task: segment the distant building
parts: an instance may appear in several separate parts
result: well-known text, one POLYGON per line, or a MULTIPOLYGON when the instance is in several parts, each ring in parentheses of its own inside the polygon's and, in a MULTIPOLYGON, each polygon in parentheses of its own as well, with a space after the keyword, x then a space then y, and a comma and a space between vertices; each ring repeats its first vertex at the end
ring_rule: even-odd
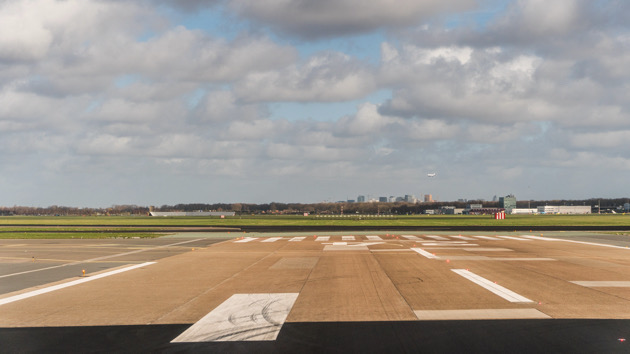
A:
POLYGON ((536 214, 538 213, 538 209, 536 208, 513 208, 507 213, 514 214, 536 214))
POLYGON ((543 214, 592 214, 591 206, 539 206, 537 209, 538 213, 543 214))
POLYGON ((357 202, 361 203, 366 201, 366 197, 363 195, 359 195, 357 198, 357 202))
POLYGON ((425 203, 429 203, 433 202, 433 199, 431 194, 428 194, 424 195, 424 201, 425 203))
POLYGON ((404 200, 407 202, 411 203, 415 203, 417 200, 414 195, 405 195, 404 200))
POLYGON ((460 208, 457 208, 453 206, 441 206, 439 210, 441 214, 450 215, 458 215, 462 214, 464 209, 460 208))
POLYGON ((481 209, 483 208, 482 204, 468 204, 466 209, 481 209))
POLYGON ((386 197, 379 197, 379 202, 388 202, 388 198, 386 197))
POLYGON ((510 212, 510 210, 516 208, 516 199, 514 195, 511 194, 504 197, 500 197, 499 200, 499 206, 502 208, 506 209, 507 212, 510 212))
POLYGON ((396 197, 392 196, 391 195, 388 199, 388 202, 394 202, 396 201, 396 197))

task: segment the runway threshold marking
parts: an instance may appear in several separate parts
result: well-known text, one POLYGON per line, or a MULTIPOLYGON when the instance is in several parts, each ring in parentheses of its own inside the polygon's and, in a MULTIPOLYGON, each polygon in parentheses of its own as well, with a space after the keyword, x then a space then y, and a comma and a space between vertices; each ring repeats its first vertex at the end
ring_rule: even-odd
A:
POLYGON ((255 237, 246 237, 244 238, 233 242, 236 243, 245 243, 253 241, 259 239, 255 237))
POLYGON ((144 263, 138 264, 123 268, 108 272, 102 273, 92 276, 83 278, 65 283, 52 286, 40 289, 17 295, 1 299, 0 300, 0 305, 3 305, 28 298, 47 293, 62 289, 80 284, 92 281, 128 271, 157 263, 155 262, 146 262, 144 263))
POLYGON ((495 237, 487 236, 483 236, 477 235, 479 236, 473 236, 476 238, 488 240, 502 240, 500 239, 495 237))
POLYGON ((400 236, 409 240, 421 240, 421 238, 416 237, 418 236, 410 235, 402 235, 400 236))
POLYGON ((475 240, 475 239, 471 237, 464 236, 458 235, 460 236, 452 236, 450 237, 459 239, 463 240, 475 240))
POLYGON ((450 269, 455 273, 463 277, 501 297, 511 302, 533 302, 533 301, 518 294, 489 280, 482 277, 465 269, 450 269))
POLYGON ((371 241, 378 241, 383 239, 379 236, 371 235, 369 235, 365 237, 367 238, 367 239, 371 241))
POLYGON ((174 343, 206 342, 227 341, 275 341, 299 294, 295 293, 264 293, 260 294, 234 294, 229 298, 170 342, 174 343))
POLYGON ((355 241, 355 236, 342 236, 342 241, 355 241))
POLYGON ((329 241, 330 237, 331 236, 318 236, 315 240, 315 241, 322 242, 329 241))
POLYGON ((302 241, 307 237, 303 236, 300 236, 302 237, 294 237, 290 239, 289 238, 289 242, 297 242, 302 241))
POLYGON ((25 274, 41 271, 53 269, 68 266, 99 261, 128 255, 133 254, 169 247, 175 246, 183 244, 190 243, 203 240, 204 239, 196 239, 192 240, 184 241, 171 244, 164 245, 132 251, 123 253, 105 256, 88 259, 59 265, 15 273, 0 276, 0 280, 2 278, 25 274))
POLYGON ((435 240, 437 240, 444 241, 449 239, 441 236, 433 235, 423 235, 426 237, 434 239, 435 240))
POLYGON ((274 242, 279 240, 283 238, 281 237, 273 237, 271 238, 267 238, 264 240, 260 242, 274 242))
POLYGON ((427 258, 432 259, 439 259, 439 257, 420 248, 411 248, 411 250, 412 250, 427 258))

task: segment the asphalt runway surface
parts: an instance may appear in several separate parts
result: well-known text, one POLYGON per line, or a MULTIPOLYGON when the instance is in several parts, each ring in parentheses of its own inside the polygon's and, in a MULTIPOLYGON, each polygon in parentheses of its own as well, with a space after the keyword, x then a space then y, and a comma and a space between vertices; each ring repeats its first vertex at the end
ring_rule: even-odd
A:
POLYGON ((629 237, 589 233, 514 233, 382 232, 363 233, 289 234, 187 233, 155 239, 45 240, 0 240, 0 352, 15 353, 46 352, 325 352, 498 352, 630 353, 630 258, 629 237))

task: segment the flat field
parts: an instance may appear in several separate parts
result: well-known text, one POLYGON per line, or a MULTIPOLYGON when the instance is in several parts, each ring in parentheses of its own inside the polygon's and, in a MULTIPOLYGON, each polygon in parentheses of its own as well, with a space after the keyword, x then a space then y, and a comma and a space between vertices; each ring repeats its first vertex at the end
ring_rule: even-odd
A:
POLYGON ((388 226, 528 226, 627 226, 630 230, 630 214, 591 214, 587 215, 509 215, 503 220, 496 220, 490 215, 424 215, 383 217, 371 216, 350 215, 330 217, 306 216, 253 216, 247 215, 222 218, 216 217, 179 217, 117 216, 63 217, 40 217, 16 216, 0 217, 0 227, 24 226, 52 226, 56 227, 71 226, 109 226, 113 227, 134 226, 160 227, 169 226, 173 227, 182 226, 230 227, 239 226, 388 226))

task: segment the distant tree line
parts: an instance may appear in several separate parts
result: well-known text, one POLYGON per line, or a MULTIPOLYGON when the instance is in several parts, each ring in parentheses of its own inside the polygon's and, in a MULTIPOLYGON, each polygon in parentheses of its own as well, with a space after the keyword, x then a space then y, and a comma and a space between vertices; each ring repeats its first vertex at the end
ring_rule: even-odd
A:
MULTIPOLYGON (((499 202, 475 200, 471 200, 464 202, 442 202, 420 203, 394 202, 375 202, 353 203, 344 202, 332 203, 282 203, 276 202, 260 204, 240 203, 216 203, 212 204, 196 203, 169 205, 154 207, 131 205, 114 205, 108 208, 82 208, 62 206, 34 207, 19 206, 5 207, 0 207, 0 215, 5 216, 17 215, 30 216, 84 216, 107 215, 135 215, 139 216, 148 215, 150 210, 159 211, 233 211, 240 215, 263 214, 301 215, 305 213, 320 215, 356 214, 386 214, 401 215, 422 214, 428 209, 438 209, 444 206, 452 206, 456 208, 465 208, 470 204, 481 204, 485 207, 490 208, 499 207, 499 202)), ((592 198, 583 200, 567 200, 517 201, 517 208, 533 208, 546 205, 585 205, 596 206, 601 205, 601 209, 612 209, 629 202, 630 198, 592 198)))

